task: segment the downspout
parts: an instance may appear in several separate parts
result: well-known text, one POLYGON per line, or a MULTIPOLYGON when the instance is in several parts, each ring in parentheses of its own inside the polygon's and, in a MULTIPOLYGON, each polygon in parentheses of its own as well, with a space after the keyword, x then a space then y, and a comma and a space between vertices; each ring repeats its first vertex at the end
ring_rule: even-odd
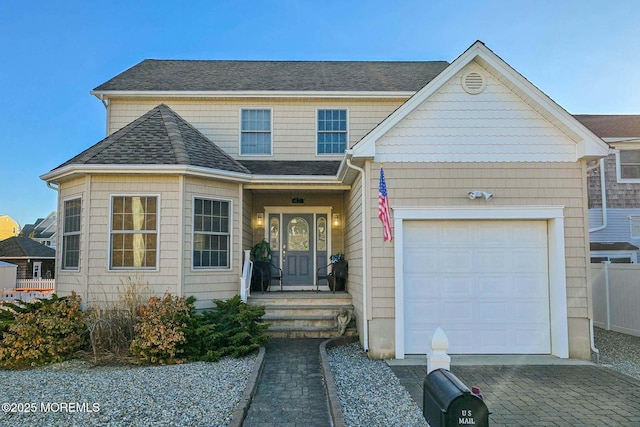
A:
POLYGON ((367 291, 367 264, 366 241, 366 198, 366 187, 365 170, 351 163, 351 159, 348 155, 346 158, 346 163, 348 167, 360 172, 361 176, 361 213, 362 217, 361 221, 362 231, 361 229, 362 237, 362 292, 363 322, 363 343, 364 351, 368 352, 369 348, 368 329, 367 291))
MULTIPOLYGON (((597 166, 593 166, 587 169, 587 171, 595 170, 598 166, 600 170, 601 198, 602 207, 601 211, 602 217, 602 223, 600 226, 589 229, 589 233, 600 231, 606 228, 608 224, 607 215, 607 205, 606 194, 604 158, 600 158, 597 166)), ((596 356, 596 363, 599 364, 600 354, 599 349, 595 347, 594 336, 595 335, 594 330, 593 317, 589 318, 590 334, 590 346, 591 350, 596 356)), ((605 264, 605 270, 607 267, 605 264)))
POLYGON ((591 229, 589 229, 589 233, 600 231, 606 228, 608 224, 607 217, 606 187, 605 184, 605 177, 604 158, 601 158, 598 164, 587 169, 589 171, 596 169, 598 166, 600 169, 601 191, 602 209, 602 225, 591 229))
POLYGON ((59 187, 56 186, 52 183, 48 181, 46 183, 48 188, 49 188, 57 192, 58 192, 59 188, 59 187))

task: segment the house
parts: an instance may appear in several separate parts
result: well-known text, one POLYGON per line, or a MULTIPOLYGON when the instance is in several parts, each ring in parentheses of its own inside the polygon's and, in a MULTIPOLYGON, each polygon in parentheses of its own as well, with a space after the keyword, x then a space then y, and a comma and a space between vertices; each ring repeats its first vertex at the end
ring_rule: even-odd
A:
POLYGON ((12 264, 17 265, 17 279, 53 279, 55 274, 55 250, 26 237, 16 236, 0 241, 0 261, 12 264))
POLYGON ((120 285, 133 277, 148 284, 155 292, 197 296, 199 307, 210 306, 213 298, 228 298, 240 292, 246 251, 264 238, 269 241, 276 263, 284 269, 284 290, 315 290, 315 269, 325 264, 332 253, 343 252, 350 265, 346 289, 354 305, 359 339, 373 359, 428 353, 433 330, 440 325, 450 338, 450 353, 497 354, 550 354, 562 357, 590 358, 590 302, 588 290, 587 163, 608 155, 605 143, 478 40, 452 62, 143 61, 91 91, 105 104, 107 115, 107 137, 40 178, 57 187, 60 217, 57 288, 60 294, 78 291, 85 299, 113 297, 120 285), (378 218, 378 190, 382 168, 386 176, 393 240, 383 240, 383 225, 378 218))
POLYGON ((610 148, 608 156, 590 165, 588 178, 589 204, 589 225, 592 262, 608 261, 622 263, 637 263, 640 244, 640 115, 575 115, 576 119, 609 144, 610 148))
POLYGON ((55 250, 57 239, 57 212, 52 212, 45 218, 38 218, 34 224, 26 224, 23 228, 20 233, 21 236, 30 238, 55 250))
POLYGON ((7 215, 0 215, 0 241, 18 235, 20 231, 20 227, 17 221, 16 221, 7 215))

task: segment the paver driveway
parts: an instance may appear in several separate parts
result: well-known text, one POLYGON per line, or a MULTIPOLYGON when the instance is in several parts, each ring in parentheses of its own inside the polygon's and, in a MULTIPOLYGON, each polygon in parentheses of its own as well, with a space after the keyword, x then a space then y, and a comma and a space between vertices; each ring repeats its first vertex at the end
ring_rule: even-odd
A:
MULTIPOLYGON (((625 375, 597 365, 516 365, 512 366, 452 366, 451 370, 467 387, 480 386, 490 413, 490 426, 640 426, 640 381, 625 375)), ((391 366, 392 370, 422 409, 423 403, 423 384, 426 374, 426 366, 391 366)))

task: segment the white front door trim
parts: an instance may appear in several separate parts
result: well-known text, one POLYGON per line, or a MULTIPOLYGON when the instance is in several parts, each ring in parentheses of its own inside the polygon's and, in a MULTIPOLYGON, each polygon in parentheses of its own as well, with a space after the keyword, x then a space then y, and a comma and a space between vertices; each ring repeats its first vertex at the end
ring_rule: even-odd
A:
MULTIPOLYGON (((281 246, 283 241, 282 232, 282 223, 284 214, 309 214, 313 215, 314 244, 313 253, 313 286, 302 286, 294 288, 289 288, 289 290, 302 290, 315 289, 317 278, 315 272, 320 266, 316 265, 317 255, 317 215, 322 214, 327 214, 327 261, 331 255, 332 241, 331 243, 333 225, 331 220, 332 216, 332 207, 322 206, 264 206, 264 238, 269 242, 269 234, 268 219, 270 214, 275 214, 279 215, 281 227, 280 234, 281 232, 280 244, 281 246)), ((284 268, 282 256, 278 267, 284 268)), ((323 285, 327 290, 329 285, 323 285)))
POLYGON ((516 219, 547 220, 548 226, 550 319, 551 329, 551 354, 561 358, 569 358, 568 337, 568 328, 566 286, 566 274, 564 236, 564 206, 500 206, 480 207, 392 207, 394 220, 395 238, 394 250, 395 284, 395 351, 397 359, 404 359, 405 355, 404 294, 404 272, 403 225, 404 221, 419 220, 511 220, 516 219))

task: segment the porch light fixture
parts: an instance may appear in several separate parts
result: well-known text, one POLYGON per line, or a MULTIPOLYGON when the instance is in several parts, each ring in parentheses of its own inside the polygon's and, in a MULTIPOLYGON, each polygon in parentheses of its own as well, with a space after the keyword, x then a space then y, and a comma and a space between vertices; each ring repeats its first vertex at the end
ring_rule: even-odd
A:
POLYGON ((259 227, 263 227, 264 225, 264 214, 262 213, 257 213, 256 220, 256 226, 259 227))
POLYGON ((334 227, 336 227, 340 226, 340 214, 339 214, 336 213, 332 215, 332 222, 334 227))

